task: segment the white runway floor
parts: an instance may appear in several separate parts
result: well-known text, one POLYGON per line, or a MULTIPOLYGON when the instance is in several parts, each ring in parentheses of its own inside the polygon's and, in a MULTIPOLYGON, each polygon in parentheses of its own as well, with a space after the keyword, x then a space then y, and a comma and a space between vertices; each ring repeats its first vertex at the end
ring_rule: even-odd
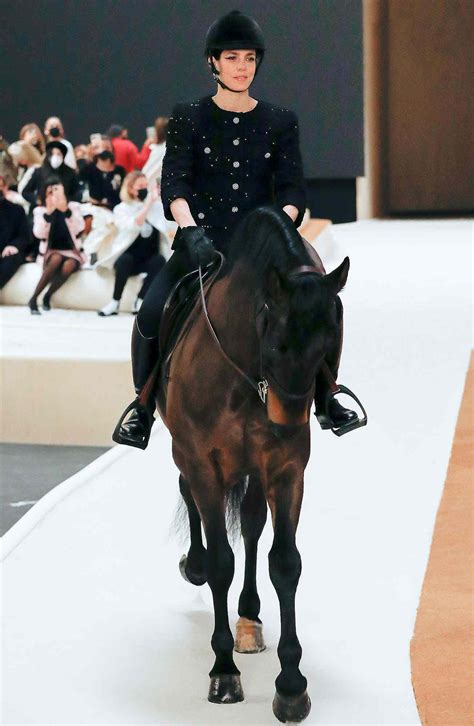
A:
MULTIPOLYGON (((313 426, 313 450, 309 466, 298 543, 304 566, 297 599, 298 634, 303 648, 302 664, 313 706, 306 724, 419 724, 410 678, 409 646, 436 513, 443 485, 471 347, 470 278, 472 223, 468 220, 418 221, 373 221, 335 226, 336 251, 326 265, 330 270, 348 253, 352 264, 344 299, 346 334, 340 381, 356 390, 368 408, 370 426, 340 439, 313 426)), ((177 473, 172 462, 168 434, 158 427, 147 452, 115 448, 45 497, 4 538, 4 724, 246 724, 250 726, 276 723, 270 707, 279 668, 276 653, 279 630, 278 602, 267 573, 267 554, 272 537, 268 524, 262 538, 259 579, 267 651, 259 655, 237 655, 246 701, 229 707, 207 703, 208 673, 214 659, 209 642, 212 629, 212 606, 208 587, 197 589, 182 581, 176 565, 185 548, 170 531, 177 500, 177 473)), ((234 621, 242 579, 243 547, 239 547, 229 607, 234 621)))

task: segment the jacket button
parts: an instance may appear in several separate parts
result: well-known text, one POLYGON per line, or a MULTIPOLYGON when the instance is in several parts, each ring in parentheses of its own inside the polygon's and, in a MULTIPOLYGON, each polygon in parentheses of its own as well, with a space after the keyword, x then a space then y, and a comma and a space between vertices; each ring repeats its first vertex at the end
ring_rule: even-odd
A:
POLYGON ((240 140, 238 139, 234 139, 233 142, 233 144, 237 146, 238 144, 239 146, 240 140))
POLYGON ((211 151, 212 150, 208 147, 205 147, 204 149, 204 153, 209 154, 211 151))
POLYGON ((237 168, 241 165, 240 164, 238 161, 234 161, 233 164, 234 167, 237 168))
POLYGON ((239 184, 237 183, 233 183, 232 186, 233 189, 236 190, 239 188, 239 184))
POLYGON ((232 206, 232 211, 233 213, 238 212, 238 207, 234 206, 233 208, 232 206))
POLYGON ((199 215, 197 215, 199 219, 203 219, 205 216, 205 214, 201 212, 199 213, 197 214, 199 215))
POLYGON ((241 120, 237 117, 234 117, 233 120, 234 124, 238 124, 240 121, 241 120))

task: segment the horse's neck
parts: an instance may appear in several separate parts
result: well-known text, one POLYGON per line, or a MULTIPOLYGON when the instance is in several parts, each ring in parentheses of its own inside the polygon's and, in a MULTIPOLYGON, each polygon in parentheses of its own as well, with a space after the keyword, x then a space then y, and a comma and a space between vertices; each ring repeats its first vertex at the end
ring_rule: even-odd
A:
POLYGON ((252 364, 258 356, 259 346, 256 331, 255 315, 256 301, 256 286, 251 273, 238 263, 230 274, 217 283, 211 297, 209 311, 217 329, 222 346, 230 356, 243 363, 252 364))

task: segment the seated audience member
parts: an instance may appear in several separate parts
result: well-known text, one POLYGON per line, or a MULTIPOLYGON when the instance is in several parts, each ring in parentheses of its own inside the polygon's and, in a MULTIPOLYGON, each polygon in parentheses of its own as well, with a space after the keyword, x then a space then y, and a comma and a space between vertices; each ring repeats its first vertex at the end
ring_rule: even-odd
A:
POLYGON ((101 206, 112 210, 116 205, 120 203, 120 191, 123 180, 125 176, 125 170, 121 167, 116 165, 114 154, 110 151, 104 150, 95 156, 94 162, 87 164, 81 172, 80 177, 83 182, 88 185, 90 202, 94 205, 101 206))
MULTIPOLYGON (((8 146, 8 150, 17 168, 17 191, 21 194, 26 185, 31 178, 35 169, 41 166, 43 157, 33 145, 25 141, 20 140, 8 146)), ((22 201, 26 204, 26 199, 22 201)))
POLYGON ((169 119, 166 117, 158 117, 155 121, 155 138, 149 146, 150 150, 150 154, 142 170, 150 182, 156 180, 159 184, 161 181, 162 164, 166 151, 166 138, 169 119))
POLYGON ((154 141, 150 139, 145 140, 141 153, 133 142, 128 139, 128 133, 127 129, 117 124, 112 124, 106 135, 111 139, 116 164, 123 167, 127 173, 137 169, 141 169, 149 157, 150 151, 150 144, 154 141))
POLYGON ((29 241, 30 234, 25 212, 23 208, 9 199, 9 184, 12 179, 4 165, 0 163, 0 289, 3 288, 25 261, 25 256, 29 241))
POLYGON ((111 140, 107 135, 103 134, 102 135, 96 134, 92 134, 90 143, 88 146, 88 161, 93 162, 96 156, 103 151, 109 151, 113 152, 113 148, 111 140))
POLYGON ((141 273, 147 274, 133 306, 133 313, 137 313, 151 283, 165 263, 165 259, 159 252, 160 233, 147 219, 151 209, 158 199, 158 192, 155 184, 149 191, 147 179, 143 173, 136 171, 125 176, 120 195, 122 202, 114 208, 114 223, 119 232, 109 258, 99 261, 99 265, 115 268, 115 284, 112 300, 97 313, 102 316, 109 316, 118 314, 122 294, 129 277, 141 273))
POLYGON ((70 141, 67 140, 64 136, 64 129, 61 120, 57 117, 49 117, 46 121, 44 127, 44 134, 47 141, 60 141, 66 146, 66 153, 64 163, 73 170, 77 170, 77 165, 73 147, 70 141))
POLYGON ((19 135, 19 140, 33 145, 43 158, 44 157, 45 151, 45 140, 41 131, 38 125, 34 123, 28 123, 21 128, 19 135))
POLYGON ((33 230, 34 236, 41 240, 39 251, 43 258, 43 273, 28 304, 32 314, 40 315, 37 303, 38 295, 49 285, 49 289, 43 297, 43 310, 50 310, 51 297, 83 263, 84 259, 80 249, 81 245, 78 236, 84 228, 84 220, 77 202, 69 202, 63 185, 60 179, 50 178, 45 185, 42 194, 42 205, 35 208, 33 230))
POLYGON ((63 162, 67 153, 67 149, 62 141, 52 141, 47 144, 46 149, 46 156, 40 168, 35 169, 30 179, 23 189, 22 193, 25 199, 29 202, 32 207, 36 206, 40 198, 44 198, 44 189, 46 181, 52 176, 58 177, 65 190, 67 197, 72 201, 81 201, 82 195, 78 174, 63 162))
POLYGON ((89 152, 88 145, 84 144, 81 144, 74 147, 74 151, 76 159, 77 167, 80 176, 82 170, 83 170, 89 161, 89 152))

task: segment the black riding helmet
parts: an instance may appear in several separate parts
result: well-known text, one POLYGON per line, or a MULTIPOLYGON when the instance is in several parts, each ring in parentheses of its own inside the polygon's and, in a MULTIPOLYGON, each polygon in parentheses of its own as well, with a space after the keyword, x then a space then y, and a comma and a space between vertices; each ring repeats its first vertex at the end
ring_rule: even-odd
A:
POLYGON ((205 53, 207 59, 211 55, 210 67, 214 78, 220 86, 234 92, 243 92, 243 90, 235 91, 224 84, 219 78, 219 73, 212 59, 215 51, 245 49, 256 50, 257 58, 255 76, 263 59, 265 51, 265 44, 263 34, 259 25, 252 17, 245 15, 238 10, 234 10, 213 22, 207 31, 205 53))

